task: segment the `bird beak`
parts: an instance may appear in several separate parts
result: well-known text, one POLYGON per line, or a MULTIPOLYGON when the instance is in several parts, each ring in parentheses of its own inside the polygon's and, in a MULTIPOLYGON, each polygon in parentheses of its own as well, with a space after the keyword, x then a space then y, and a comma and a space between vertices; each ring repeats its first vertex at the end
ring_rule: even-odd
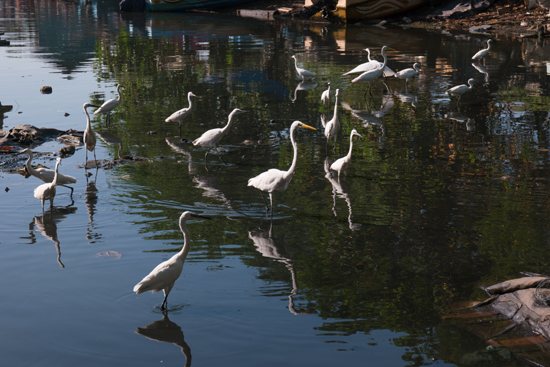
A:
POLYGON ((300 126, 306 128, 314 130, 318 130, 317 129, 308 125, 301 123, 300 122, 300 126))
POLYGON ((211 220, 213 218, 208 217, 195 214, 191 214, 192 217, 194 218, 198 218, 211 220))

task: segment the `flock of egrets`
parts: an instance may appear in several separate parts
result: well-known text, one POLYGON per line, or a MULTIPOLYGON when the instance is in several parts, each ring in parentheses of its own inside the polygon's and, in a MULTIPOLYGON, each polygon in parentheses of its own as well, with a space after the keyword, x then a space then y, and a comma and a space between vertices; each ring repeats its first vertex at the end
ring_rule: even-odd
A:
MULTIPOLYGON (((149 291, 156 292, 163 290, 164 299, 160 309, 165 311, 168 295, 180 275, 190 247, 190 236, 185 224, 187 220, 194 217, 210 219, 186 211, 179 217, 179 225, 184 237, 184 245, 179 253, 156 267, 132 289, 138 294, 149 291)), ((248 185, 258 189, 262 194, 267 209, 273 214, 273 192, 286 190, 296 170, 298 149, 294 134, 296 128, 316 129, 299 121, 294 121, 290 128, 290 138, 294 153, 292 163, 288 170, 270 169, 248 180, 248 185), (263 192, 268 192, 270 199, 270 208, 265 200, 263 192)), ((383 76, 399 78, 408 81, 419 74, 420 64, 416 63, 410 68, 395 72, 388 67, 385 52, 389 47, 383 46, 381 52, 384 62, 370 59, 370 50, 366 48, 369 61, 360 65, 343 75, 362 73, 351 81, 354 83, 368 83, 368 88, 364 93, 371 92, 370 83, 383 76)), ((53 202, 56 192, 56 186, 60 185, 70 188, 72 196, 73 188, 67 185, 76 183, 76 178, 58 173, 61 158, 57 158, 55 170, 40 168, 36 169, 32 167, 33 152, 29 149, 21 151, 29 155, 26 165, 27 172, 45 182, 34 190, 35 197, 41 200, 43 212, 45 200, 49 200, 53 211, 53 202)), ((208 148, 205 154, 205 163, 210 149, 216 149, 218 144, 230 129, 234 116, 248 111, 235 108, 229 115, 225 127, 208 130, 191 143, 195 146, 208 148)), ((328 146, 330 140, 336 137, 340 128, 338 116, 338 107, 339 89, 335 90, 335 104, 333 117, 328 121, 323 123, 328 146)), ((88 152, 93 152, 95 157, 96 136, 92 128, 87 108, 96 106, 84 102, 83 108, 87 119, 87 123, 83 138, 87 158, 88 152)), ((338 173, 338 180, 351 161, 354 135, 363 138, 354 128, 350 135, 350 145, 348 154, 332 163, 329 168, 338 173)), ((188 106, 170 115, 165 122, 178 122, 180 137, 182 123, 192 112, 194 108, 192 97, 197 97, 192 92, 188 92, 188 106)), ((121 85, 117 85, 118 98, 107 101, 94 112, 95 116, 101 113, 106 114, 106 123, 110 122, 110 113, 121 103, 121 85)), ((473 88, 473 79, 468 79, 468 85, 458 85, 446 91, 447 95, 460 97, 473 88)), ((296 57, 292 55, 294 59, 296 72, 303 80, 316 77, 314 73, 299 67, 296 57)), ((481 59, 489 52, 492 40, 488 40, 488 47, 475 54, 472 59, 481 59)), ((321 94, 322 103, 330 101, 330 82, 327 89, 321 94)), ((224 162, 218 152, 219 159, 224 162)))

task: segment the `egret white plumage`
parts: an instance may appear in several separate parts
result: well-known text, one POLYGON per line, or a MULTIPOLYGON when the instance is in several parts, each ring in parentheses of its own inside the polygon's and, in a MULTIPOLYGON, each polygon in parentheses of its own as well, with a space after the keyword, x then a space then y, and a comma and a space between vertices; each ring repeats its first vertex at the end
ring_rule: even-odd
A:
POLYGON ((119 84, 118 83, 117 88, 118 97, 116 98, 111 99, 103 103, 97 110, 92 113, 95 115, 102 114, 106 114, 106 125, 109 126, 110 124, 110 119, 111 115, 110 114, 115 108, 119 106, 122 100, 122 96, 120 90, 125 88, 121 85, 119 84))
POLYGON ((186 227, 186 222, 193 218, 211 219, 198 215, 188 211, 182 213, 179 219, 179 225, 184 237, 184 245, 180 251, 169 259, 161 263, 153 269, 150 273, 134 286, 133 291, 138 294, 150 291, 154 293, 158 292, 162 290, 164 294, 164 299, 161 305, 161 310, 165 311, 167 303, 167 298, 176 281, 181 274, 185 260, 189 252, 191 244, 190 238, 190 234, 186 227))
POLYGON ((471 78, 467 81, 468 85, 464 84, 453 87, 444 92, 450 96, 458 96, 458 101, 460 101, 461 96, 465 93, 473 89, 474 80, 475 79, 471 78))
MULTIPOLYGON (((32 151, 28 148, 23 150, 20 154, 26 153, 29 157, 26 163, 26 169, 31 175, 40 179, 46 183, 51 183, 54 179, 55 175, 55 171, 48 168, 39 167, 38 169, 33 168, 31 164, 34 156, 32 151)), ((71 191, 71 197, 74 189, 66 184, 72 184, 77 182, 76 178, 58 173, 57 184, 69 188, 71 191)))
MULTIPOLYGON (((208 147, 208 149, 205 155, 205 162, 206 164, 207 155, 212 148, 216 148, 219 142, 228 132, 233 120, 233 117, 238 114, 246 112, 246 111, 235 108, 229 115, 227 125, 223 128, 217 128, 209 130, 204 133, 198 138, 191 143, 195 146, 208 147)), ((217 153, 220 160, 225 163, 219 154, 219 150, 217 153)))
POLYGON ((325 102, 330 102, 330 91, 331 83, 329 82, 326 84, 328 85, 328 89, 324 91, 323 92, 321 96, 321 100, 325 105, 325 102))
POLYGON ((96 139, 95 133, 92 129, 91 124, 90 117, 87 111, 87 107, 97 107, 93 105, 87 102, 88 103, 84 103, 83 108, 86 115, 87 121, 87 125, 83 136, 83 140, 85 145, 86 157, 86 162, 88 161, 87 156, 88 151, 94 152, 94 158, 97 168, 97 161, 95 153, 96 139))
POLYGON ((57 162, 56 164, 54 177, 51 183, 45 183, 39 186, 34 190, 34 194, 35 198, 40 199, 42 203, 42 212, 44 212, 44 204, 46 200, 50 200, 50 208, 53 212, 53 200, 56 194, 56 188, 58 177, 58 168, 62 158, 57 158, 57 162))
MULTIPOLYGON (((383 63, 376 60, 371 59, 370 53, 370 49, 366 48, 365 50, 368 54, 368 62, 359 65, 350 71, 348 71, 342 75, 347 75, 357 73, 363 73, 367 71, 374 70, 382 67, 383 63)), ((394 76, 395 72, 386 66, 383 69, 383 77, 389 77, 394 76)))
POLYGON ((317 75, 316 74, 312 72, 302 68, 298 67, 297 60, 296 56, 292 55, 294 56, 290 56, 293 58, 295 62, 295 66, 297 74, 304 80, 307 78, 313 78, 317 75))
POLYGON ((475 54, 472 56, 472 60, 483 59, 488 53, 491 47, 491 43, 492 41, 490 38, 487 42, 487 48, 479 51, 475 54))
POLYGON ((329 169, 331 169, 338 172, 338 176, 340 179, 340 176, 341 172, 346 170, 349 165, 351 161, 353 146, 353 136, 355 135, 361 138, 363 137, 354 129, 351 131, 350 138, 350 146, 349 151, 347 155, 333 162, 329 169))
MULTIPOLYGON (((387 62, 387 58, 385 52, 390 47, 386 46, 383 46, 381 52, 384 59, 382 66, 376 69, 370 70, 363 73, 354 79, 353 78, 352 83, 361 82, 367 82, 369 86, 368 90, 370 93, 371 82, 377 79, 383 75, 383 70, 385 69, 387 62)), ((364 96, 365 96, 367 91, 366 89, 364 96)))
POLYGON ((324 134, 327 139, 327 146, 330 139, 332 138, 336 140, 337 135, 340 129, 340 125, 338 117, 338 105, 339 89, 337 89, 335 93, 335 100, 334 113, 332 119, 328 121, 324 127, 325 127, 324 134))
POLYGON ((181 131, 182 123, 185 118, 190 115, 194 108, 194 106, 191 97, 197 97, 196 95, 191 92, 188 92, 188 100, 189 106, 180 110, 177 111, 172 114, 167 118, 166 118, 165 122, 178 122, 179 126, 179 134, 181 138, 181 131))
POLYGON ((418 63, 414 63, 413 68, 408 68, 398 71, 394 76, 400 79, 404 79, 406 82, 406 84, 408 84, 408 80, 418 75, 420 70, 419 69, 421 65, 418 63))
POLYGON ((294 152, 293 160, 289 170, 284 171, 274 168, 264 172, 259 175, 248 180, 248 185, 256 188, 260 191, 265 203, 265 198, 262 192, 268 192, 270 197, 271 211, 271 215, 273 215, 273 193, 276 191, 282 191, 286 190, 292 178, 296 168, 297 162, 297 155, 298 149, 294 137, 294 132, 297 127, 301 127, 313 130, 318 130, 299 121, 294 121, 291 126, 290 131, 290 137, 294 152))

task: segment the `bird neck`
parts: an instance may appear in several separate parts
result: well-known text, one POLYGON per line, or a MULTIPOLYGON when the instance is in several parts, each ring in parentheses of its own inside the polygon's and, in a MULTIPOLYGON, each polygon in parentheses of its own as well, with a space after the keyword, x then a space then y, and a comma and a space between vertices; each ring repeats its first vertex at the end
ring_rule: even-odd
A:
POLYGON ((229 129, 232 123, 233 118, 234 114, 233 112, 229 115, 228 122, 224 128, 222 129, 222 133, 225 134, 229 129))
POLYGON ((188 101, 189 105, 188 110, 191 111, 193 107, 193 103, 192 100, 191 95, 188 95, 188 101))
POLYGON ((387 63, 387 59, 384 48, 381 53, 382 53, 383 59, 384 61, 382 66, 381 69, 385 69, 387 63))
POLYGON ((349 161, 351 159, 353 146, 353 133, 350 137, 350 145, 348 155, 347 153, 346 160, 349 161))
POLYGON ((185 225, 185 224, 180 221, 180 228, 183 234, 184 240, 184 245, 178 254, 178 257, 182 259, 183 262, 186 258, 189 252, 190 248, 190 234, 185 225))
POLYGON ((293 152, 294 154, 292 163, 288 171, 287 170, 284 176, 287 177, 293 175, 294 172, 296 168, 297 162, 298 149, 297 144, 294 138, 294 131, 296 127, 297 126, 293 126, 291 129, 290 133, 291 143, 293 147, 293 152))
POLYGON ((298 70, 297 58, 294 57, 295 64, 295 68, 298 70))
POLYGON ((54 177, 52 183, 53 186, 57 185, 58 175, 58 167, 60 163, 59 160, 56 164, 54 177))
POLYGON ((26 167, 28 171, 31 175, 35 176, 38 174, 36 170, 32 167, 31 162, 33 158, 33 157, 32 153, 29 153, 29 157, 26 163, 26 167))
POLYGON ((370 49, 367 49, 368 57, 369 62, 373 62, 372 61, 370 53, 370 49))
POLYGON ((118 95, 117 100, 119 100, 120 102, 121 98, 121 94, 120 89, 121 87, 119 86, 121 85, 117 86, 117 91, 118 95))
POLYGON ((86 115, 87 121, 87 130, 91 131, 92 127, 91 129, 91 124, 90 117, 88 113, 86 108, 84 108, 84 111, 86 115))
POLYGON ((337 120, 337 115, 338 99, 338 94, 336 94, 335 97, 335 105, 334 110, 333 119, 335 122, 336 125, 338 121, 337 120))

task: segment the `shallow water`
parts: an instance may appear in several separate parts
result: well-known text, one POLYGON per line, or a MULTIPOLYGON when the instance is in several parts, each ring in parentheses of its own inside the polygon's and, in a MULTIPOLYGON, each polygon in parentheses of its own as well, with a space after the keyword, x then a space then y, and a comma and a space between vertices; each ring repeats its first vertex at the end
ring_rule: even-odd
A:
MULTIPOLYGON (((470 56, 485 46, 487 36, 398 28, 380 29, 358 25, 334 26, 298 21, 269 21, 210 14, 118 14, 115 3, 8 0, 0 2, 0 30, 12 45, 0 48, 0 103, 15 107, 3 117, 4 130, 25 123, 64 130, 85 128, 84 102, 98 104, 116 96, 116 83, 124 84, 123 103, 113 114, 109 132, 119 139, 113 145, 98 139, 97 159, 114 158, 119 154, 146 157, 151 161, 95 171, 86 180, 83 148, 61 162, 60 171, 78 178, 71 201, 70 190, 59 186, 52 211, 42 215, 41 204, 32 194, 41 181, 5 172, 0 173, 2 183, 0 257, 4 295, 0 313, 4 316, 0 352, 5 365, 150 365, 159 363, 205 365, 346 365, 350 366, 465 365, 462 357, 484 351, 486 343, 442 320, 442 314, 459 301, 483 298, 478 286, 517 276, 520 271, 548 273, 548 102, 546 50, 533 41, 497 36, 486 61, 473 67, 470 56), (176 220, 185 209, 213 218, 188 222, 193 246, 169 299, 167 317, 160 310, 162 294, 133 294, 132 287, 160 262, 172 256, 184 243, 176 220), (247 186, 248 179, 270 168, 288 169, 293 156, 288 128, 297 119, 319 130, 296 130, 299 152, 297 170, 286 192, 275 193, 272 223, 259 191, 247 186), (408 82, 390 79, 372 84, 372 97, 363 98, 366 86, 354 84, 342 73, 366 61, 366 46, 379 61, 381 46, 389 45, 388 66, 397 71, 421 62, 421 76, 408 82), (224 165, 213 151, 205 164, 205 150, 179 141, 177 124, 163 122, 173 111, 187 106, 187 92, 197 94, 195 113, 182 124, 182 137, 192 140, 209 128, 222 127, 233 107, 244 109, 219 147, 224 165), (322 115, 333 116, 334 96, 325 107, 319 99, 328 82, 340 90, 339 117, 343 128, 338 139, 327 147, 322 128, 322 115), (350 131, 355 128, 365 138, 354 142, 352 165, 340 181, 325 166, 348 152, 350 131), (450 86, 465 83, 471 77, 477 85, 457 103, 444 93, 450 86), (292 55, 296 54, 300 65, 318 74, 314 82, 302 82, 295 73, 292 55), (40 94, 42 85, 52 85, 53 94, 40 94)), ((38 152, 56 152, 62 145, 55 140, 34 148, 38 152)), ((91 116, 95 131, 106 132, 105 116, 91 116)), ((54 155, 45 155, 33 161, 53 168, 54 155)))

